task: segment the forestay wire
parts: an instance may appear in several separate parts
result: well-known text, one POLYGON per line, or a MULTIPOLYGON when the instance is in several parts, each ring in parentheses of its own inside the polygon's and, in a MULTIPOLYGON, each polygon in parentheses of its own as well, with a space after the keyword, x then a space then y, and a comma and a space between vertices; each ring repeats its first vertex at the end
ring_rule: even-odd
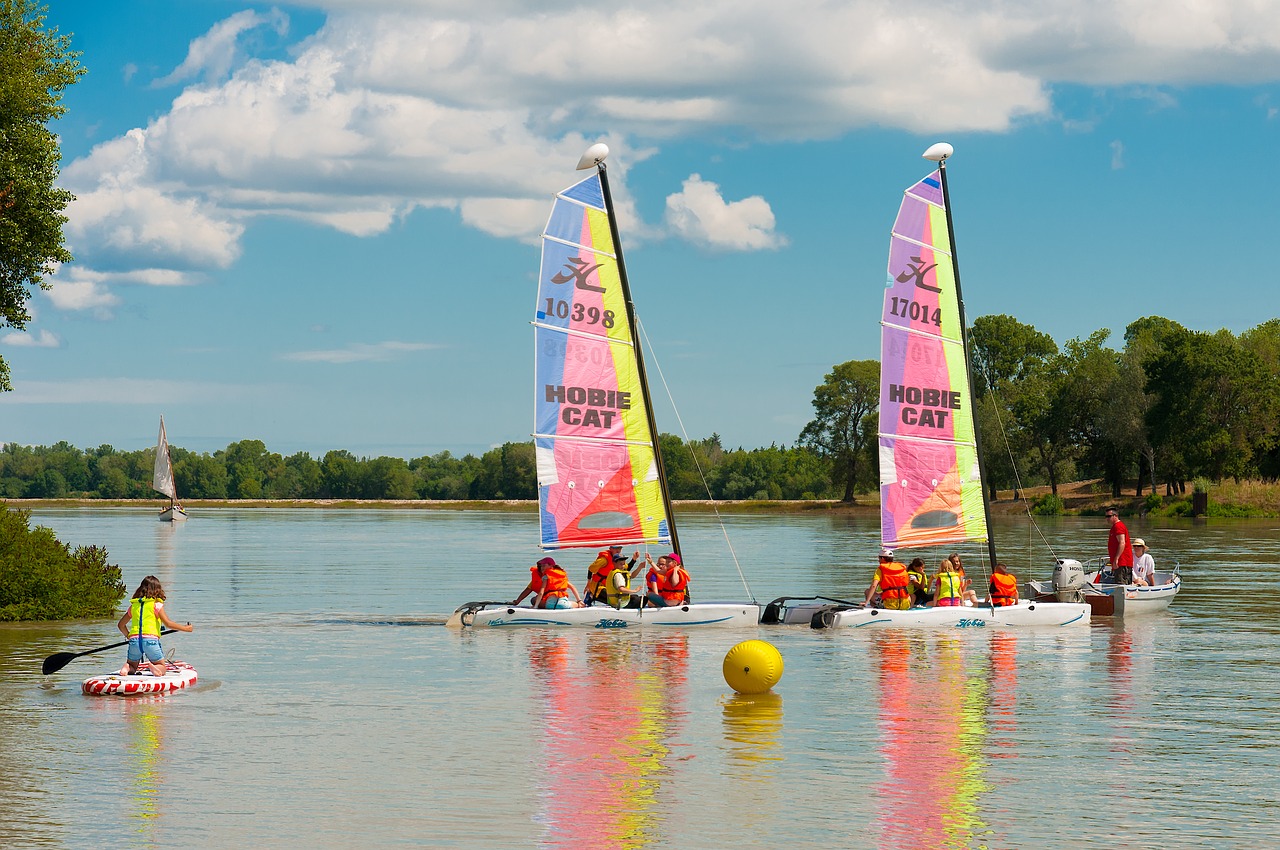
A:
MULTIPOLYGON (((690 447, 690 453, 727 545, 738 574, 747 593, 753 603, 758 603, 742 569, 722 518, 718 510, 718 504, 710 490, 709 485, 696 453, 692 449, 689 437, 653 347, 637 313, 635 319, 641 337, 649 354, 649 360, 656 370, 664 391, 675 414, 682 438, 686 445, 690 447)), ((655 444, 658 437, 655 433, 655 444)))

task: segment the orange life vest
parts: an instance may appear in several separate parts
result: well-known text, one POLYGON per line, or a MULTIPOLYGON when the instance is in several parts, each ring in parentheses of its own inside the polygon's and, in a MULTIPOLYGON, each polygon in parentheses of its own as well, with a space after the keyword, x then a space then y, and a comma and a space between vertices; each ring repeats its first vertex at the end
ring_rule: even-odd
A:
POLYGON ((598 551, 597 557, 588 567, 588 576, 584 592, 594 594, 603 587, 605 579, 611 571, 612 561, 612 554, 609 549, 598 551))
POLYGON ((991 599, 992 605, 999 606, 1011 605, 1015 604, 1017 583, 1015 577, 1007 574, 996 573, 991 576, 990 585, 991 599))
POLYGON ((668 572, 657 574, 657 587, 659 595, 670 605, 680 604, 685 600, 689 577, 682 567, 676 566, 668 572), (679 577, 673 582, 670 576, 674 573, 678 573, 679 577))
POLYGON ((546 567, 544 575, 546 582, 546 590, 544 595, 547 597, 552 597, 567 596, 568 580, 567 574, 564 569, 558 566, 546 567))
POLYGON ((880 577, 879 582, 882 599, 901 599, 909 597, 908 586, 909 580, 906 567, 902 563, 893 562, 880 565, 879 569, 880 577))

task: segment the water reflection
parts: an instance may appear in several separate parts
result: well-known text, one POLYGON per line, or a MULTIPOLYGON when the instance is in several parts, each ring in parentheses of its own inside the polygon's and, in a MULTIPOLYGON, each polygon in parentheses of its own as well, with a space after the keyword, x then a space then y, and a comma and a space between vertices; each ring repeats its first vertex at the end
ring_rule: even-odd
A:
POLYGON ((543 752, 540 820, 545 830, 545 845, 564 848, 640 848, 658 839, 665 816, 659 797, 668 769, 666 763, 684 724, 688 661, 687 635, 673 634, 639 640, 634 635, 603 633, 583 637, 548 632, 530 635, 530 658, 544 712, 539 742, 543 752))
POLYGON ((984 844, 993 833, 984 819, 983 798, 992 788, 986 776, 993 733, 998 757, 1011 757, 1015 752, 1017 685, 1017 636, 992 632, 985 647, 950 633, 882 633, 871 636, 870 644, 878 693, 880 753, 886 765, 885 778, 875 787, 875 807, 881 847, 945 850, 970 847, 976 841, 984 844))
POLYGON ((118 715, 122 721, 120 733, 124 741, 123 756, 119 763, 121 770, 121 784, 129 790, 125 800, 124 821, 133 837, 128 846, 150 848, 159 846, 161 809, 159 804, 163 789, 164 773, 164 711, 171 698, 167 694, 125 698, 94 698, 84 700, 92 710, 118 715))

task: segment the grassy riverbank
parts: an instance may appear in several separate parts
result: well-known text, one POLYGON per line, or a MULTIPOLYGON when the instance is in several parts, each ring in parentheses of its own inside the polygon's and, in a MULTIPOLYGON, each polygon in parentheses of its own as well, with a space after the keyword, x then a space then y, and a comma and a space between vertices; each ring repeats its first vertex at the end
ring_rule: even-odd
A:
MULTIPOLYGON (((183 503, 189 509, 228 507, 253 509, 298 508, 460 510, 511 512, 535 512, 536 502, 523 500, 344 500, 300 499, 296 500, 194 500, 183 503)), ((1161 508, 1152 511, 1146 496, 1138 498, 1130 486, 1120 498, 1114 498, 1105 484, 1096 479, 1059 485, 1058 492, 1064 515, 1100 515, 1108 504, 1117 504, 1126 516, 1180 510, 1179 504, 1190 500, 1190 494, 1161 498, 1161 508)), ((676 501, 676 507, 682 512, 758 513, 825 511, 876 514, 879 508, 878 493, 861 494, 853 505, 833 500, 797 501, 676 501)), ((1257 481, 1228 482, 1209 486, 1210 515, 1268 517, 1280 517, 1280 485, 1257 481)), ((9 499, 6 504, 15 508, 48 507, 149 507, 159 511, 165 500, 93 499, 9 499)), ((1019 494, 1003 489, 990 507, 993 515, 1020 515, 1028 512, 1028 504, 1050 492, 1048 487, 1032 487, 1019 494)))

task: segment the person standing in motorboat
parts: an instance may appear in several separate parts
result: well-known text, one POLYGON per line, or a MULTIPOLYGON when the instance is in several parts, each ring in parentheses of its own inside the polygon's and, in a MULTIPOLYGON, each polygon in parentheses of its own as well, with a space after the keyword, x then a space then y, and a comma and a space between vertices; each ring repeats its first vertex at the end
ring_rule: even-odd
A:
POLYGON ((1118 510, 1114 505, 1106 508, 1106 515, 1110 522, 1110 528, 1108 542, 1108 560, 1110 568, 1110 576, 1103 575, 1101 583, 1118 584, 1131 584, 1133 580, 1134 555, 1131 541, 1127 527, 1118 517, 1118 510))
POLYGON ((1142 538, 1135 538, 1132 543, 1135 556, 1133 570, 1133 584, 1141 586, 1153 586, 1155 582, 1155 574, 1154 560, 1142 538))

